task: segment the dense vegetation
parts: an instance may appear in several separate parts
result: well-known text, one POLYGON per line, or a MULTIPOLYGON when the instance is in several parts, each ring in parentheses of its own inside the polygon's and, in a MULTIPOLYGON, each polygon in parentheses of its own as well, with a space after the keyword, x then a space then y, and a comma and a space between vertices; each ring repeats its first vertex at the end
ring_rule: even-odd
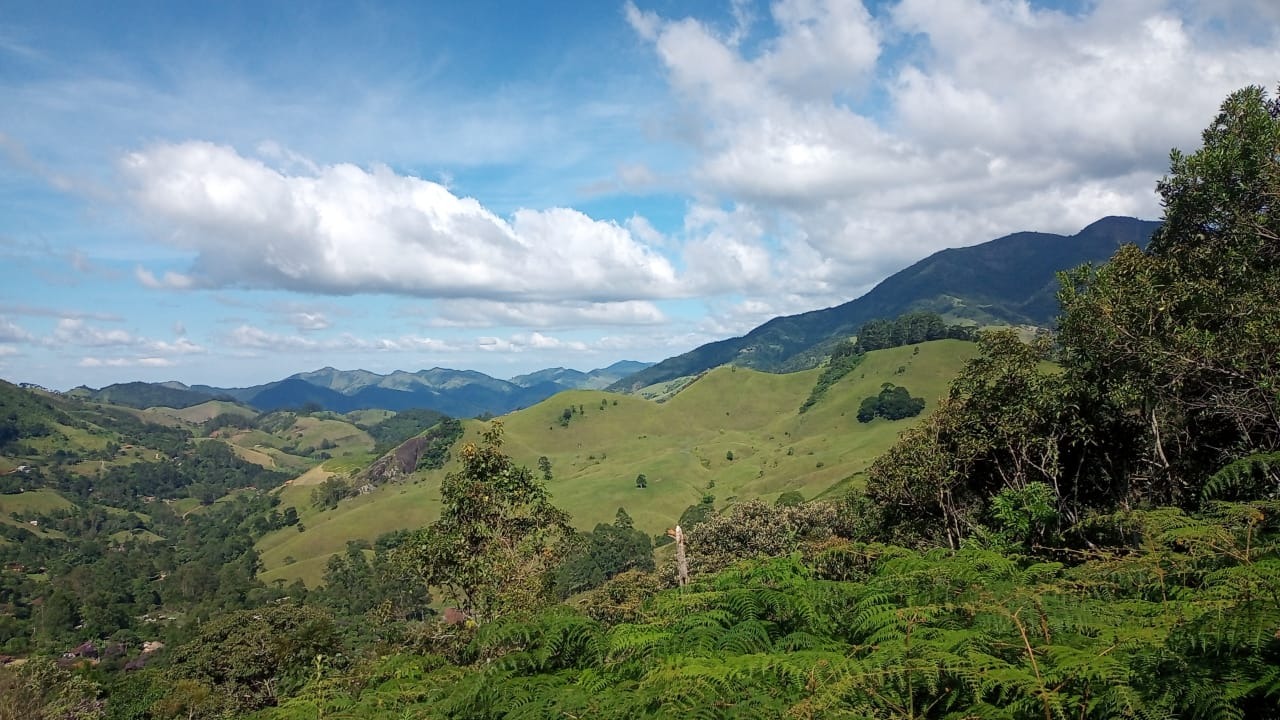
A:
POLYGON ((369 426, 358 426, 367 431, 376 441, 374 453, 379 455, 389 451, 408 439, 420 434, 445 419, 445 415, 433 410, 420 408, 401 411, 391 417, 369 426))
MULTIPOLYGON (((910 430, 869 471, 865 491, 817 502, 737 502, 717 512, 710 494, 686 512, 690 584, 678 588, 669 555, 650 572, 626 512, 582 537, 549 498, 550 463, 539 477, 504 454, 501 423, 461 449, 458 467, 444 478, 438 521, 365 547, 355 543, 329 565, 330 588, 271 592, 247 579, 229 596, 193 581, 162 587, 223 598, 224 610, 196 627, 157 664, 133 674, 71 674, 39 661, 0 671, 0 717, 308 718, 781 717, 972 718, 1280 718, 1280 342, 1280 105, 1251 87, 1229 97, 1195 155, 1173 154, 1170 176, 1159 184, 1167 216, 1149 251, 1123 247, 1110 263, 1064 276, 1059 336, 1026 343, 1009 331, 988 332, 937 412, 910 430), (431 594, 447 606, 434 617, 431 594)), ((60 617, 62 632, 91 632, 60 609, 75 603, 47 599, 37 622, 60 617)), ((233 552, 213 559, 245 579, 253 557, 233 552)), ((225 524, 257 496, 249 495, 209 512, 225 524)), ((30 597, 28 587, 4 597, 30 597)))
MULTIPOLYGON (((973 327, 964 325, 947 325, 941 315, 930 312, 918 311, 904 314, 892 320, 872 320, 861 327, 856 338, 852 341, 846 339, 835 344, 825 367, 809 396, 799 408, 799 412, 804 413, 821 399, 827 392, 829 388, 858 366, 867 352, 944 339, 972 340, 976 338, 976 331, 973 327)), ((898 417, 909 417, 919 414, 918 410, 898 417)))
POLYGON ((881 392, 875 396, 867 396, 862 402, 857 415, 858 422, 870 422, 879 416, 888 420, 898 420, 919 415, 923 410, 926 404, 923 398, 911 397, 907 388, 886 383, 882 386, 881 392))

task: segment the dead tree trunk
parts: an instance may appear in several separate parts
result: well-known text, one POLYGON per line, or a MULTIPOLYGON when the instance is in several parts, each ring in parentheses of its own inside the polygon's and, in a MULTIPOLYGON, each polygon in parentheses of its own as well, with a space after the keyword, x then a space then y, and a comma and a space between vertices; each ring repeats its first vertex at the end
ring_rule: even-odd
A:
POLYGON ((681 588, 687 585, 689 580, 688 573, 688 567, 686 554, 685 537, 681 527, 677 525, 674 532, 676 547, 676 558, 678 578, 678 583, 681 588))

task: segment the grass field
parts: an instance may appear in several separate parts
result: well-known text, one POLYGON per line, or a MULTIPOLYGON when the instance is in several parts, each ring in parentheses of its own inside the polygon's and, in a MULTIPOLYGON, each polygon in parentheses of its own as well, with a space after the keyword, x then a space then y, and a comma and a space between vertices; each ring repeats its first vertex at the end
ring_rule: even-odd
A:
POLYGON ((65 539, 65 535, 59 531, 43 527, 32 526, 25 522, 14 520, 10 514, 15 513, 21 516, 28 514, 44 514, 52 511, 71 508, 73 504, 53 490, 41 489, 14 494, 0 494, 0 523, 23 528, 43 537, 65 539))
MULTIPOLYGON (((625 507, 639 528, 654 535, 675 524, 682 511, 708 493, 714 494, 717 506, 750 498, 774 499, 783 492, 795 489, 808 498, 857 486, 865 469, 917 420, 857 422, 856 413, 863 398, 877 394, 884 381, 902 385, 928 401, 926 412, 932 412, 954 374, 977 351, 974 343, 940 341, 870 353, 859 367, 830 389, 825 398, 803 415, 798 412, 821 370, 779 375, 726 367, 713 370, 661 404, 638 397, 587 390, 568 391, 503 418, 506 452, 532 469, 543 454, 552 461, 554 478, 550 486, 555 503, 570 513, 576 526, 586 529, 612 520, 618 507, 625 507), (565 408, 581 408, 564 428, 559 421, 565 408), (636 488, 636 476, 643 473, 649 482, 646 489, 636 488)), ((348 538, 372 540, 386 531, 429 524, 438 514, 438 487, 447 468, 415 475, 416 482, 380 487, 373 493, 342 502, 338 509, 320 513, 310 507, 310 487, 295 484, 281 490, 282 506, 296 506, 307 532, 286 528, 259 541, 267 577, 318 582, 328 555, 343 551, 348 538)), ((475 440, 485 424, 468 420, 464 440, 475 440)))
POLYGON ((29 513, 47 513, 52 511, 72 508, 73 504, 53 490, 47 489, 38 489, 15 494, 0 494, 0 515, 7 517, 12 513, 24 514, 29 513))
POLYGON ((145 412, 144 418, 153 421, 158 421, 156 416, 174 418, 188 423, 197 424, 203 423, 221 414, 235 414, 247 417, 254 417, 258 414, 251 409, 226 401, 213 400, 185 408, 177 409, 165 407, 158 407, 148 408, 145 412))

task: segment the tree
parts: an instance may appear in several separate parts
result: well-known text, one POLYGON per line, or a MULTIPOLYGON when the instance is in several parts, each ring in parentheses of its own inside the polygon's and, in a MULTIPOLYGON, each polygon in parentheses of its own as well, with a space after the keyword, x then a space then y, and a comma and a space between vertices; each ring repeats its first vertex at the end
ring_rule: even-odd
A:
POLYGON ((647 488, 647 477, 643 472, 637 475, 635 482, 636 487, 642 489, 647 488))
POLYGON ((911 397, 906 387, 896 386, 891 383, 884 383, 880 393, 876 396, 870 396, 864 399, 860 405, 857 417, 859 422, 868 423, 876 417, 883 417, 889 420, 898 420, 919 415, 923 410, 926 404, 922 398, 911 397))
MULTIPOLYGON (((987 331, 979 342, 979 355, 964 366, 934 415, 904 433, 895 445, 871 465, 866 492, 887 514, 885 520, 899 542, 934 541, 955 547, 979 526, 990 498, 1005 488, 1019 490, 1031 482, 1042 482, 1054 489, 1055 498, 1067 503, 1091 502, 1096 495, 1082 491, 1078 481, 1087 469, 1080 453, 1092 444, 1090 427, 1081 417, 1073 384, 1062 375, 1041 368, 1050 347, 1046 340, 1025 344, 1013 331, 987 331)), ((1079 505, 1073 505, 1064 512, 1073 521, 1079 505)))
POLYGON ((537 463, 539 470, 542 475, 543 482, 549 484, 553 479, 551 462, 545 455, 538 458, 537 463))
POLYGON ((552 505, 544 483, 539 482, 527 468, 516 464, 502 452, 502 424, 495 420, 482 435, 482 444, 466 443, 461 452, 462 469, 448 474, 441 485, 441 519, 416 533, 398 549, 402 558, 428 585, 441 588, 446 598, 477 622, 485 622, 513 608, 528 609, 549 599, 549 572, 554 566, 570 533, 567 514, 552 505))
POLYGON ((322 510, 336 508, 340 501, 351 495, 351 487, 339 477, 334 476, 326 479, 312 491, 311 498, 313 505, 322 510))
POLYGON ((292 684, 301 685, 303 671, 312 666, 317 656, 336 653, 338 640, 332 617, 326 612, 307 605, 278 604, 218 616, 201 627, 196 637, 173 651, 168 672, 173 684, 162 705, 180 710, 198 704, 201 709, 218 710, 234 716, 271 704, 292 684))
POLYGON ((1075 379, 1096 390, 1097 403, 1106 406, 1129 441, 1121 459, 1131 467, 1128 494, 1132 499, 1197 503, 1205 477, 1226 464, 1250 454, 1280 450, 1280 369, 1274 361, 1280 354, 1280 185, 1280 105, 1259 87, 1249 87, 1230 95, 1202 137, 1203 147, 1191 155, 1172 151, 1169 174, 1157 185, 1166 213, 1146 253, 1128 245, 1100 268, 1085 267, 1064 275, 1059 297, 1064 311, 1060 320, 1064 364, 1075 379))
POLYGON ((97 699, 99 687, 85 677, 60 668, 52 660, 42 657, 33 657, 20 666, 0 667, 0 720, 62 720, 66 718, 85 720, 103 717, 103 703, 97 699))

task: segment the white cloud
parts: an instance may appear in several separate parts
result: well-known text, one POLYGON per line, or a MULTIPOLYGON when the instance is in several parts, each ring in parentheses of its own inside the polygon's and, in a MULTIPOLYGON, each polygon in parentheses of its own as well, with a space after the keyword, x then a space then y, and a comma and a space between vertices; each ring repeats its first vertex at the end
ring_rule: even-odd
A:
POLYGON ((205 348, 191 341, 185 337, 180 337, 171 342, 159 340, 144 340, 140 343, 147 352, 154 353, 158 355, 173 355, 200 354, 206 352, 205 348))
POLYGON ((188 274, 166 273, 162 280, 139 267, 138 280, 151 287, 239 286, 339 294, 367 292, 439 297, 538 300, 573 298, 599 301, 662 297, 678 291, 672 264, 616 223, 597 221, 573 209, 518 210, 507 220, 484 208, 476 199, 454 196, 445 186, 378 166, 368 170, 345 164, 284 172, 223 146, 200 142, 154 146, 128 155, 121 163, 140 213, 153 224, 159 240, 197 254, 188 274))
POLYGON ((27 342, 31 340, 32 336, 28 331, 4 317, 0 315, 0 343, 14 343, 27 342))
POLYGON ((459 349, 454 344, 439 339, 406 335, 395 338, 363 338, 346 333, 332 337, 321 338, 275 333, 247 324, 242 324, 233 329, 226 338, 226 344, 234 348, 283 352, 305 352, 309 351, 342 352, 376 351, 397 352, 451 352, 459 349))
POLYGON ((321 312, 300 311, 292 313, 288 316, 288 321, 300 331, 314 331, 327 329, 331 324, 327 317, 321 312))
POLYGON ((516 353, 528 351, 561 351, 586 352, 589 348, 588 343, 581 341, 568 341, 536 332, 515 334, 508 338, 482 337, 477 340, 477 347, 481 350, 489 352, 499 352, 516 353))
POLYGON ((122 320, 121 316, 111 313, 107 313, 88 311, 71 310, 21 304, 0 304, 0 311, 10 312, 17 315, 44 317, 73 318, 89 319, 107 322, 118 322, 122 320))
POLYGON ((628 6, 627 16, 638 36, 651 43, 695 133, 687 136, 697 156, 692 175, 703 191, 689 213, 696 226, 708 206, 757 221, 746 226, 722 216, 693 238, 686 257, 699 288, 738 288, 773 299, 787 291, 851 298, 892 271, 941 248, 968 245, 1022 229, 1071 232, 1106 214, 1159 215, 1153 190, 1172 146, 1191 148, 1226 94, 1247 84, 1270 84, 1280 63, 1280 25, 1245 27, 1249 0, 1232 11, 1158 0, 1088 4, 1076 15, 1032 6, 1023 0, 907 0, 877 7, 875 18, 857 0, 787 0, 771 5, 773 23, 757 26, 756 42, 742 42, 740 26, 725 34, 703 20, 663 17, 628 6))
POLYGON ((156 357, 110 357, 106 358, 96 357, 84 357, 77 363, 80 368, 100 368, 147 367, 152 368, 171 367, 176 366, 174 362, 168 358, 156 357))
POLYGON ((490 327, 494 326, 535 327, 613 326, 624 325, 658 325, 667 321, 667 317, 654 303, 640 300, 602 303, 578 302, 546 303, 518 303, 482 300, 446 300, 438 303, 426 324, 439 327, 490 327))
POLYGON ((157 277, 154 273, 138 265, 135 269, 135 276, 139 283, 150 289, 162 289, 181 290, 190 289, 195 283, 191 276, 169 271, 165 272, 162 277, 157 277))
POLYGON ((129 346, 136 344, 140 341, 127 331, 119 329, 106 329, 89 326, 83 319, 75 318, 63 318, 57 322, 51 338, 55 343, 94 347, 129 346))
MULTIPOLYGON (((59 346, 69 345, 83 347, 110 348, 134 348, 149 355, 162 356, 199 354, 206 352, 205 348, 184 336, 180 336, 171 341, 153 339, 135 335, 125 330, 116 328, 104 329, 87 324, 84 319, 67 317, 59 320, 50 336, 44 341, 46 345, 59 346)), ((132 364, 141 364, 137 357, 132 364)), ((91 358, 97 362, 101 358, 91 358)))

